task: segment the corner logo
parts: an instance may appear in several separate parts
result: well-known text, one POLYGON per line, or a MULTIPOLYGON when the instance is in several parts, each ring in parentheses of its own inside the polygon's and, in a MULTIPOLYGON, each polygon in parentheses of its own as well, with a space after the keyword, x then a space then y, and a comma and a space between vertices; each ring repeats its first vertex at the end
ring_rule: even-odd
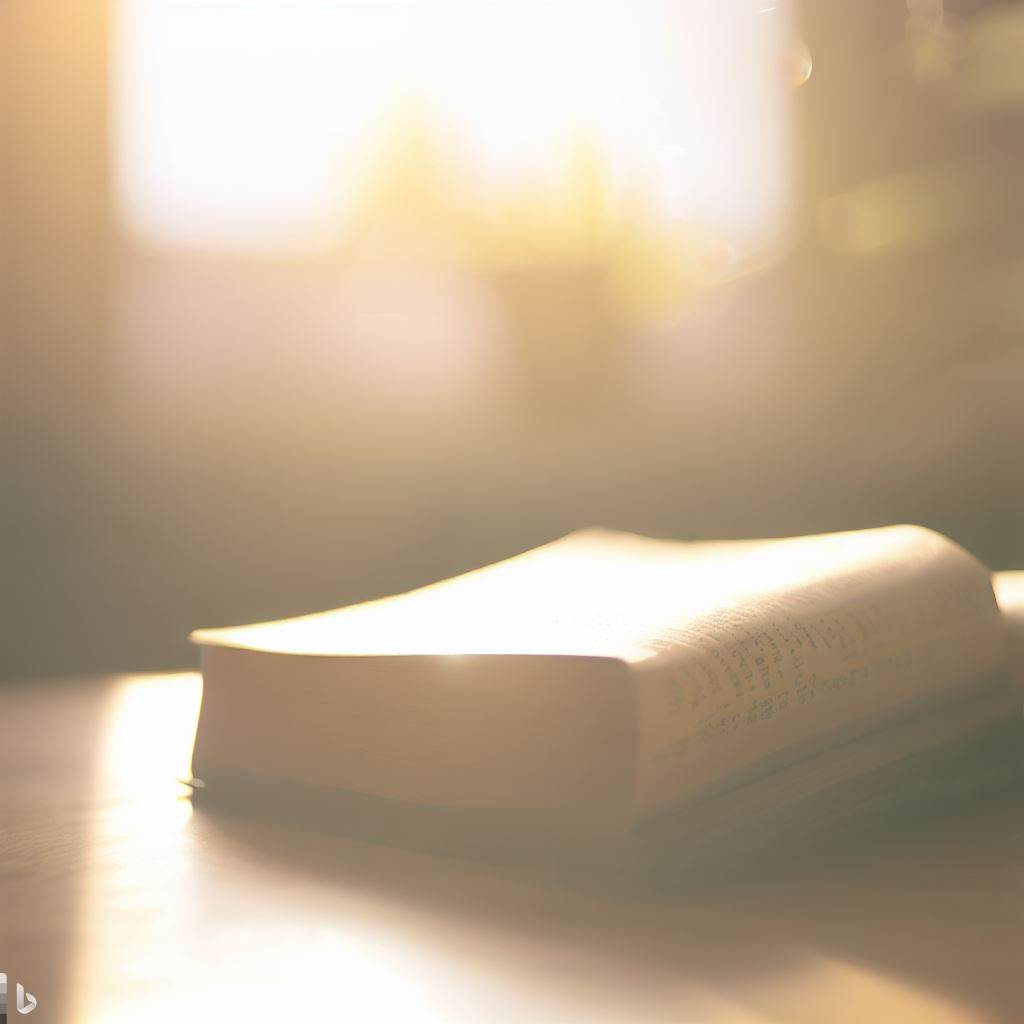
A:
MULTIPOLYGON (((33 994, 27 991, 19 981, 16 985, 16 1009, 19 1014, 26 1015, 32 1012, 37 1007, 37 999, 33 994)), ((0 1024, 7 1024, 7 974, 0 971, 0 1024)))

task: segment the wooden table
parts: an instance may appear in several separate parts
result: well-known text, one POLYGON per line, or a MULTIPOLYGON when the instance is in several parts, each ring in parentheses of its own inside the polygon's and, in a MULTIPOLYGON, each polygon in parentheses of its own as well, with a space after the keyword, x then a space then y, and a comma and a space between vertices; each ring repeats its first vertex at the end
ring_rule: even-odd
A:
POLYGON ((0 693, 3 727, 0 859, 0 963, 12 994, 20 981, 39 1001, 30 1021, 116 1024, 161 1021, 513 1022, 520 1024, 683 1022, 690 1024, 1024 1021, 1024 801, 1009 795, 801 870, 665 898, 643 899, 480 864, 381 847, 277 824, 236 820, 191 806, 176 778, 185 773, 200 691, 196 675, 103 678, 8 687, 0 693))

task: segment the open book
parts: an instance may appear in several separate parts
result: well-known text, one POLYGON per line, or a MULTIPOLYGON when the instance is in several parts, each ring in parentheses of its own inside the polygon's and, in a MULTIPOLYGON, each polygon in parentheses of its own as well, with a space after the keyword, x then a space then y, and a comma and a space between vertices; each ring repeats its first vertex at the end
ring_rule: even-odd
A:
POLYGON ((266 791, 340 793, 403 810, 424 808, 584 835, 656 829, 663 822, 690 822, 702 829, 792 803, 977 733, 1020 712, 1007 681, 1005 628, 986 568, 952 541, 920 526, 895 527, 784 540, 681 544, 603 530, 585 530, 497 564, 402 595, 301 618, 193 633, 202 650, 204 693, 192 770, 208 792, 266 791))

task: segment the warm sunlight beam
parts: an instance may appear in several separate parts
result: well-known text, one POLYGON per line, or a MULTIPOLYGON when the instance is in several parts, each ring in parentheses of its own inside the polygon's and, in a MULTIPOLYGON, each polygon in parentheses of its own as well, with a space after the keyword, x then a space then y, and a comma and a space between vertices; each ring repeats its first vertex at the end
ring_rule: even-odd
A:
POLYGON ((436 121, 485 196, 508 183, 542 181, 554 173, 567 145, 581 136, 598 142, 617 187, 653 196, 666 218, 699 223, 745 256, 777 240, 786 215, 788 95, 795 38, 788 5, 741 0, 713 3, 655 0, 649 3, 511 0, 482 4, 456 0, 284 0, 255 4, 235 0, 121 0, 118 36, 118 159, 123 219, 136 235, 168 245, 314 249, 336 236, 371 147, 396 111, 412 102, 436 121))

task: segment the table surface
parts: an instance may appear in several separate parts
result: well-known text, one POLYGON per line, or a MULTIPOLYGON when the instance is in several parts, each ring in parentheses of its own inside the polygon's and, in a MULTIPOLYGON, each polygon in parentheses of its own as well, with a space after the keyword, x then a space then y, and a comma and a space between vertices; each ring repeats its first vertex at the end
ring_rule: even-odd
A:
POLYGON ((789 872, 656 899, 451 858, 393 849, 279 824, 228 818, 192 805, 177 779, 186 771, 200 694, 197 675, 169 676, 124 676, 17 685, 0 690, 3 736, 0 808, 0 964, 13 999, 18 981, 39 1000, 31 1020, 113 1024, 158 1021, 514 1022, 520 1024, 683 1022, 690 1024, 1024 1021, 1024 800, 1014 793, 789 872))

